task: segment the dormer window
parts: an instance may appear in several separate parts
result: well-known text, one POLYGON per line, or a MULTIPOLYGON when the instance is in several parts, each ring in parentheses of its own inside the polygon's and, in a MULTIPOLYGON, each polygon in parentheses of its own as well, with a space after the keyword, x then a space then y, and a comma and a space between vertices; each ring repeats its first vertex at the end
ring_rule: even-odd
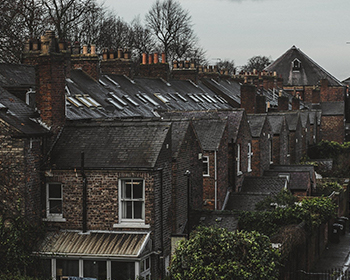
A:
POLYGON ((295 71, 300 71, 301 67, 301 61, 297 59, 294 59, 292 63, 292 70, 295 71))

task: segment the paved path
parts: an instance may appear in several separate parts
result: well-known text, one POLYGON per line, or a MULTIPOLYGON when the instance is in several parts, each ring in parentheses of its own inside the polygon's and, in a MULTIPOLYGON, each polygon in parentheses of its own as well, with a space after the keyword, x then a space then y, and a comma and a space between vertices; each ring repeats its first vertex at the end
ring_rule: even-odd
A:
POLYGON ((350 265, 350 233, 346 231, 345 235, 340 235, 340 243, 329 243, 327 249, 323 253, 321 257, 313 270, 315 272, 323 272, 335 268, 343 269, 343 271, 347 270, 350 265))

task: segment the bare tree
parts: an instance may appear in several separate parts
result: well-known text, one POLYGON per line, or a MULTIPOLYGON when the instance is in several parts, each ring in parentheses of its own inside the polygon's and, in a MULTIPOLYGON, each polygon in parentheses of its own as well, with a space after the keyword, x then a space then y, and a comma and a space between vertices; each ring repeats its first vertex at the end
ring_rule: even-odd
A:
POLYGON ((261 71, 266 67, 274 61, 269 57, 265 56, 254 56, 248 60, 247 64, 241 67, 241 70, 244 71, 250 72, 254 70, 261 71))
POLYGON ((182 58, 187 51, 194 49, 197 41, 193 32, 192 27, 191 17, 188 12, 181 7, 180 3, 173 0, 164 0, 164 3, 157 0, 146 16, 147 27, 150 29, 160 45, 160 46, 167 56, 167 60, 169 60, 176 56, 182 58))
POLYGON ((43 4, 46 10, 46 21, 48 25, 54 27, 56 33, 60 39, 64 39, 71 38, 75 35, 71 32, 74 25, 79 25, 86 20, 86 16, 96 7, 94 0, 42 0, 42 4, 43 4))
POLYGON ((222 60, 218 61, 216 65, 217 65, 219 70, 223 70, 225 71, 227 70, 229 74, 234 74, 236 70, 236 69, 235 65, 234 60, 230 60, 224 59, 226 60, 222 60))
POLYGON ((143 26, 141 22, 139 17, 135 17, 131 23, 132 45, 132 55, 133 55, 135 59, 140 59, 142 53, 149 53, 153 51, 154 51, 155 43, 152 37, 152 33, 151 32, 148 28, 143 26))

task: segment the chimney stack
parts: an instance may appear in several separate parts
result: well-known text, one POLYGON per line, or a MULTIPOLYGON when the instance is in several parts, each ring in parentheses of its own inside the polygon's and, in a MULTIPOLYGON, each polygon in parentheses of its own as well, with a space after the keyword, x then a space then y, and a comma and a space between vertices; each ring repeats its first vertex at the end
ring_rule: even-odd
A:
MULTIPOLYGON (((83 49, 82 53, 75 53, 71 55, 71 60, 72 68, 75 69, 81 69, 92 78, 95 80, 98 80, 100 72, 98 55, 96 53, 96 46, 91 44, 90 49, 90 54, 89 51, 89 46, 85 44, 84 46, 83 44, 83 49)), ((114 54, 112 49, 109 54, 107 49, 103 49, 103 59, 108 59, 108 53, 110 57, 114 54)))
POLYGON ((241 108, 244 108, 247 114, 252 114, 256 113, 257 106, 256 101, 257 90, 256 86, 249 84, 245 84, 241 85, 241 108))

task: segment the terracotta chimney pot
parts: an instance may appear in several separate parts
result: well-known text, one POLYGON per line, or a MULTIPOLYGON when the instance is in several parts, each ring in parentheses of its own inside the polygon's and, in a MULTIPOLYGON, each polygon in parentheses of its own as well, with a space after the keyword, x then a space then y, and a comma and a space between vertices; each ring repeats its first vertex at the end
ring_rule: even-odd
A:
POLYGON ((92 55, 96 55, 96 45, 95 44, 91 44, 91 53, 92 55))
POLYGON ((164 52, 161 54, 162 63, 166 63, 166 56, 164 52))
POLYGON ((153 62, 154 64, 158 64, 159 60, 159 58, 158 53, 154 53, 153 55, 154 59, 153 62))
POLYGON ((148 64, 152 64, 153 58, 152 54, 149 54, 148 59, 148 64))
POLYGON ((110 59, 114 59, 115 57, 114 51, 112 48, 109 53, 109 57, 110 59))
POLYGON ((146 53, 142 53, 142 64, 145 65, 147 64, 147 54, 146 53))
POLYGON ((84 44, 83 47, 83 53, 84 55, 88 54, 88 45, 84 44))

